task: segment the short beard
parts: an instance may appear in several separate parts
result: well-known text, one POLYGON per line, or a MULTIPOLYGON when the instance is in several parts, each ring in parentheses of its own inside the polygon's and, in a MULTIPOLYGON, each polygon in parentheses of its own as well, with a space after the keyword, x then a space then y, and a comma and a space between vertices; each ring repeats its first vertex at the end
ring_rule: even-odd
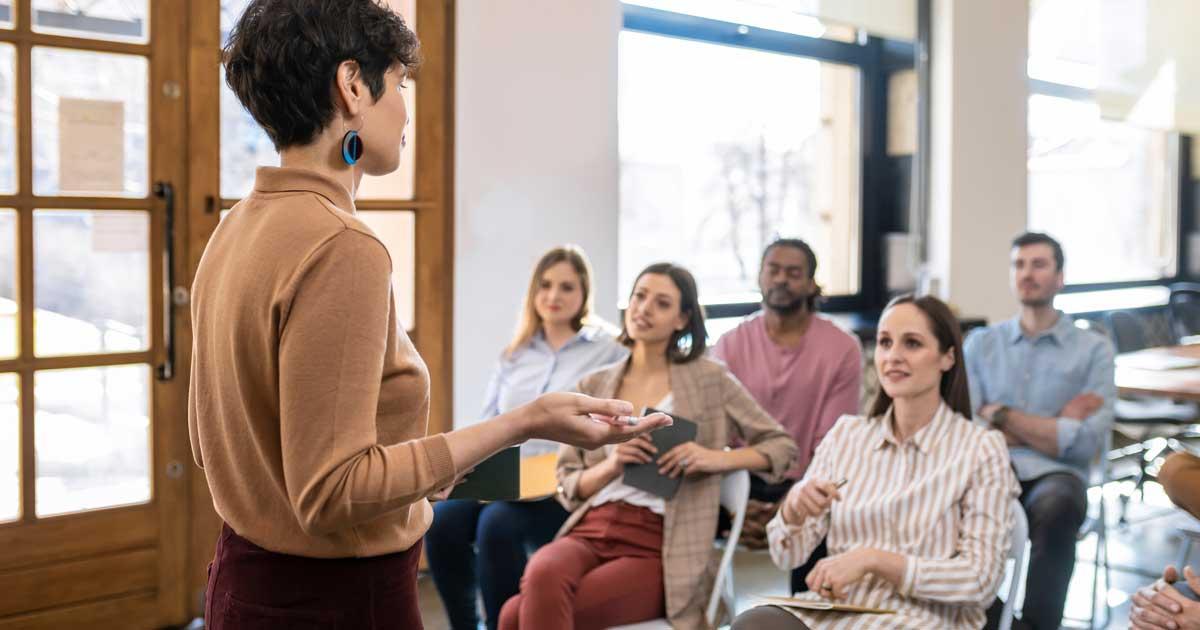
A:
POLYGON ((1020 300, 1023 307, 1037 308, 1050 307, 1053 303, 1053 297, 1049 298, 1043 298, 1024 300, 1020 300))
POLYGON ((773 304, 764 298, 763 303, 764 306, 777 314, 785 316, 794 315, 802 310, 806 310, 811 296, 801 296, 796 299, 785 304, 773 304))

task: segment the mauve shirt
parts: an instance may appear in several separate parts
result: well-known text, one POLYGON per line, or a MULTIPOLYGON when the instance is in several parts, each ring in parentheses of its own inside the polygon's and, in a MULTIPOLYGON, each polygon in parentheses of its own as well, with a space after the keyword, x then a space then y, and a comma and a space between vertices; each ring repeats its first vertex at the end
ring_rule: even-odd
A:
POLYGON ((825 318, 815 315, 799 344, 790 348, 781 347, 769 338, 762 311, 750 316, 736 328, 723 335, 712 350, 713 356, 723 361, 759 404, 786 429, 796 442, 798 449, 793 467, 785 476, 796 481, 803 476, 819 443, 842 415, 857 415, 862 377, 862 359, 861 346, 856 338, 825 318))

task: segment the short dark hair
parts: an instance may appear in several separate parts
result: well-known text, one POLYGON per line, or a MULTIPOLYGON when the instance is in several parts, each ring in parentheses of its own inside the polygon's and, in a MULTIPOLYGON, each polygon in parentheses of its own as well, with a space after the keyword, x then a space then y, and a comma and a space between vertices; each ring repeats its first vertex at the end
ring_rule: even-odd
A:
MULTIPOLYGON (((760 275, 767 256, 775 247, 788 247, 799 250, 805 255, 808 265, 808 276, 810 280, 815 278, 815 272, 817 268, 817 260, 814 250, 804 241, 798 238, 777 238, 764 248, 760 261, 760 275)), ((817 285, 814 292, 807 298, 806 305, 808 312, 817 312, 823 292, 821 287, 817 285)))
MULTIPOLYGON (((931 331, 937 340, 939 353, 953 352, 954 366, 941 376, 939 390, 942 400, 953 410, 969 420, 972 416, 968 377, 965 365, 961 327, 958 320, 948 306, 936 297, 930 296, 916 297, 910 293, 893 298, 885 307, 884 312, 903 304, 911 304, 920 310, 929 322, 931 331)), ((881 385, 869 409, 868 417, 877 417, 883 415, 892 404, 892 399, 881 385)))
MULTIPOLYGON (((680 310, 687 315, 688 321, 684 329, 673 333, 667 346, 667 358, 672 362, 682 364, 696 359, 703 355, 707 347, 707 337, 704 308, 699 302, 697 286, 693 275, 684 267, 671 263, 653 263, 640 272, 634 282, 635 289, 639 279, 648 274, 667 275, 681 293, 680 310)), ((618 339, 624 345, 632 345, 634 341, 629 337, 627 326, 623 316, 621 333, 618 339)))
POLYGON ((1055 239, 1047 234, 1038 232, 1026 232, 1013 239, 1011 249, 1019 248, 1024 246, 1038 244, 1045 244, 1051 247, 1057 267, 1058 272, 1063 270, 1065 261, 1062 247, 1060 243, 1055 239))
POLYGON ((238 20, 222 52, 227 83, 242 104, 271 139, 277 150, 309 144, 332 120, 335 108, 332 87, 339 64, 347 60, 356 61, 373 99, 378 101, 385 88, 384 76, 396 63, 412 69, 419 61, 419 41, 399 15, 375 0, 253 0, 238 20))

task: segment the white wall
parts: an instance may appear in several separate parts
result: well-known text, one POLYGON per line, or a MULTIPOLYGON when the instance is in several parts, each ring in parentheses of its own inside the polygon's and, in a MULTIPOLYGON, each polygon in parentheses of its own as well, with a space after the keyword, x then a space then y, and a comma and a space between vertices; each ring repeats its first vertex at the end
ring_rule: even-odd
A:
POLYGON ((618 0, 461 0, 457 3, 456 70, 454 376, 454 409, 457 427, 477 421, 487 379, 503 346, 508 342, 533 264, 546 249, 565 242, 576 242, 588 252, 595 269, 595 294, 599 315, 612 319, 616 314, 618 178, 617 129, 617 37, 622 22, 618 0))
POLYGON ((935 0, 933 7, 931 203, 929 245, 930 269, 939 287, 938 293, 968 315, 986 316, 991 322, 1011 316, 1018 307, 1008 287, 1008 258, 1011 239, 1025 229, 1027 222, 1027 79, 1028 5, 1021 1, 989 2, 961 2, 953 0, 935 0))

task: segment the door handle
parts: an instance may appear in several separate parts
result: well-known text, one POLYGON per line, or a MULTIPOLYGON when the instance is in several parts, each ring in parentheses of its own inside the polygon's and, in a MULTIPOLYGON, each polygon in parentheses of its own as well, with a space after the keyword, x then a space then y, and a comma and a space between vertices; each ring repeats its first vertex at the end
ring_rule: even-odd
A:
POLYGON ((165 360, 157 366, 157 377, 159 381, 171 381, 175 374, 175 301, 174 297, 175 240, 174 225, 175 203, 175 191, 172 183, 161 181, 154 184, 154 195, 163 200, 165 206, 164 229, 164 245, 162 262, 163 268, 163 337, 166 353, 165 360))

